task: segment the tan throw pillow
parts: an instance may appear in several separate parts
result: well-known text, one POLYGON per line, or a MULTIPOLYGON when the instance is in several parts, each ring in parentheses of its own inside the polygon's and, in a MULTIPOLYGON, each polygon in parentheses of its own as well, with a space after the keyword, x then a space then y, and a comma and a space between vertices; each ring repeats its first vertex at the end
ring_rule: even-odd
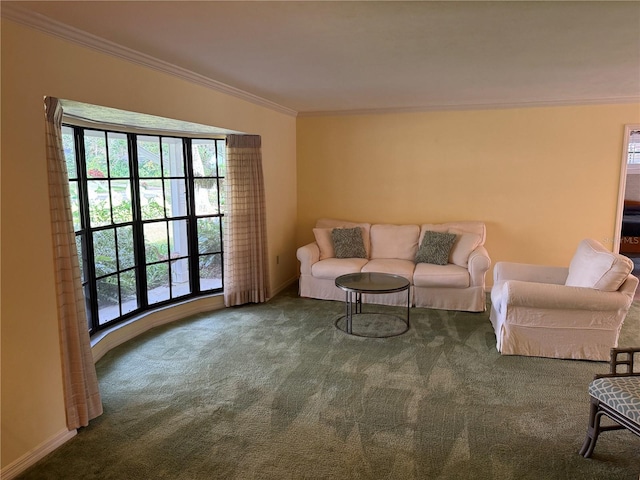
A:
POLYGON ((449 259, 451 263, 463 267, 468 267, 468 261, 470 254, 481 244, 481 236, 477 234, 464 232, 456 229, 450 229, 449 232, 456 234, 456 239, 450 253, 449 259))
POLYGON ((319 259, 322 260, 335 257, 335 253, 331 236, 332 228, 314 228, 313 231, 317 245, 318 245, 320 253, 319 259))

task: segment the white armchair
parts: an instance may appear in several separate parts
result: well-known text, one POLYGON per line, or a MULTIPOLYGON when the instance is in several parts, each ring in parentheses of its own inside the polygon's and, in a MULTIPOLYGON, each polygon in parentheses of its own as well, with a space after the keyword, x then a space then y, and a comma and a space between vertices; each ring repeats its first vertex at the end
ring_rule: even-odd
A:
POLYGON ((581 242, 568 268, 502 262, 498 262, 494 269, 494 283, 491 293, 491 309, 490 318, 496 335, 497 349, 503 354, 607 361, 609 357, 611 348, 617 347, 619 334, 638 285, 638 279, 630 274, 634 266, 628 258, 608 251, 595 240, 587 239, 581 242))

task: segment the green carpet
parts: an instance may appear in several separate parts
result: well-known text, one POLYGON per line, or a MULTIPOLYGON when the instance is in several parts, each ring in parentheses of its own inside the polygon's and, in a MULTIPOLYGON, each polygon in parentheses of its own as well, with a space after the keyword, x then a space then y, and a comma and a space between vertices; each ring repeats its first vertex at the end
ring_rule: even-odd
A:
MULTIPOLYGON (((411 329, 399 337, 377 339, 348 336, 335 328, 334 321, 343 311, 343 303, 298 298, 293 287, 264 305, 253 305, 198 315, 154 329, 109 352, 97 365, 105 413, 20 477, 24 479, 459 479, 638 479, 640 468, 640 439, 627 431, 604 432, 591 459, 579 456, 588 420, 587 386, 594 374, 607 371, 607 363, 498 355, 488 313, 465 313, 412 308, 411 329)), ((622 330, 621 346, 640 345, 640 308, 635 304, 622 330)), ((402 308, 384 307, 403 316, 402 308)))

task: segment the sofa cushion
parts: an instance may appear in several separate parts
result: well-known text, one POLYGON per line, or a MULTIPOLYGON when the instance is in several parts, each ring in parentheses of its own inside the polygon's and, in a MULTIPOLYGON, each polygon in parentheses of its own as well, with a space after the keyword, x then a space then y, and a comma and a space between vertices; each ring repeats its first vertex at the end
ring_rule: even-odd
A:
POLYGON ((592 288, 604 291, 617 291, 633 269, 633 262, 627 257, 607 251, 601 244, 591 239, 586 239, 581 241, 571 261, 567 278, 565 285, 570 286, 592 288))
POLYGON ((319 248, 320 255, 318 259, 322 260, 335 257, 335 253, 331 236, 332 228, 314 228, 313 231, 316 242, 319 248))
POLYGON ((472 233, 464 232, 460 230, 451 228, 448 232, 456 234, 456 239, 451 249, 449 256, 449 262, 463 267, 467 267, 470 254, 479 246, 481 245, 481 236, 476 233, 472 233))
POLYGON ((368 258, 365 250, 360 227, 354 227, 352 228, 336 228, 332 230, 331 234, 336 258, 368 258))
POLYGON ((357 258, 346 258, 344 259, 331 258, 319 261, 313 264, 311 268, 311 273, 313 277, 324 279, 334 279, 341 275, 360 272, 363 266, 367 263, 367 259, 357 258))
POLYGON ((371 249, 371 254, 370 258, 375 259, 375 258, 400 259, 413 261, 418 247, 418 239, 420 232, 418 225, 401 225, 373 224, 370 229, 371 249))
POLYGON ((405 278, 411 283, 413 280, 413 274, 415 267, 414 261, 399 259, 372 259, 367 264, 362 267, 362 272, 376 272, 393 274, 401 276, 405 278))
POLYGON ((451 264, 443 265, 438 265, 427 263, 420 263, 415 266, 413 277, 413 284, 417 287, 442 287, 465 288, 469 287, 470 283, 469 273, 466 268, 451 264))
POLYGON ((362 230, 363 241, 368 258, 370 258, 371 251, 370 234, 370 230, 371 224, 367 223, 358 223, 349 221, 326 218, 321 218, 316 223, 316 228, 327 228, 331 229, 336 228, 347 228, 360 227, 362 230))
POLYGON ((426 231, 423 237, 422 242, 415 258, 415 263, 428 263, 440 265, 446 265, 449 261, 449 254, 456 239, 456 235, 452 233, 426 231))

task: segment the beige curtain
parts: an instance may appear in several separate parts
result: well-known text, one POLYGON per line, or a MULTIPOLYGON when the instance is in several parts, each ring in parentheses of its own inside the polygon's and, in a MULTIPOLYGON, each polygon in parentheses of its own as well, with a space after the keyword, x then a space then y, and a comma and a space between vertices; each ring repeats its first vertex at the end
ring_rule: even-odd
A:
POLYGON ((102 413, 102 406, 95 367, 91 353, 84 296, 82 288, 71 209, 67 170, 63 151, 61 127, 62 121, 62 108, 57 98, 47 97, 45 101, 47 156, 51 221, 54 253, 60 343, 67 425, 69 430, 88 425, 89 421, 102 413))
POLYGON ((226 171, 226 203, 224 237, 224 297, 226 307, 248 303, 259 303, 267 300, 269 293, 269 284, 266 227, 266 214, 263 175, 261 161, 261 137, 252 135, 231 135, 227 137, 226 171))

